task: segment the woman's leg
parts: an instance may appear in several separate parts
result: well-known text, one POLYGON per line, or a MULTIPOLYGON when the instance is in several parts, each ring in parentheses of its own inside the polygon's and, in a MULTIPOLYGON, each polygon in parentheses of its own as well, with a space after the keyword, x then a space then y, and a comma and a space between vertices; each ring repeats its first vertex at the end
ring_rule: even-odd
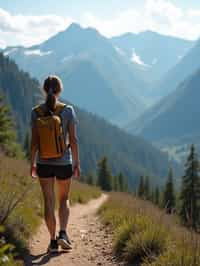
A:
POLYGON ((39 179, 41 187, 43 193, 44 201, 44 211, 46 224, 50 234, 50 236, 52 240, 56 239, 56 222, 54 210, 55 208, 55 199, 54 186, 55 178, 42 178, 40 177, 39 179))
POLYGON ((58 194, 59 208, 59 214, 60 230, 66 230, 67 225, 69 217, 69 194, 71 182, 71 178, 69 178, 65 180, 61 180, 57 179, 58 194))

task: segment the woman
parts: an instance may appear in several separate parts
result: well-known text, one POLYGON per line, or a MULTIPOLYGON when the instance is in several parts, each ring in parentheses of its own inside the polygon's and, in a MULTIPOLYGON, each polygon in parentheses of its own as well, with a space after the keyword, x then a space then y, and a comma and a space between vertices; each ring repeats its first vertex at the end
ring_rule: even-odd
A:
MULTIPOLYGON (((71 243, 67 234, 66 229, 69 217, 69 194, 72 176, 80 177, 80 165, 76 129, 76 124, 77 122, 76 115, 72 106, 65 105, 59 115, 61 121, 64 139, 66 144, 69 141, 69 144, 66 148, 63 155, 59 158, 53 158, 47 159, 41 158, 38 136, 38 130, 35 122, 38 120, 38 114, 35 107, 32 110, 31 117, 32 127, 31 150, 31 175, 33 176, 38 175, 39 180, 44 199, 44 208, 45 220, 50 236, 50 242, 48 248, 48 252, 58 252, 58 244, 64 249, 71 248, 71 243), (58 237, 56 237, 56 222, 54 210, 55 204, 54 185, 56 179, 58 191, 58 197, 59 207, 58 211, 59 215, 59 223, 60 229, 58 237)), ((61 80, 56 76, 50 76, 44 81, 43 88, 46 98, 45 102, 40 105, 40 109, 44 112, 44 116, 47 115, 53 114, 59 104, 62 104, 58 100, 63 88, 61 80)))

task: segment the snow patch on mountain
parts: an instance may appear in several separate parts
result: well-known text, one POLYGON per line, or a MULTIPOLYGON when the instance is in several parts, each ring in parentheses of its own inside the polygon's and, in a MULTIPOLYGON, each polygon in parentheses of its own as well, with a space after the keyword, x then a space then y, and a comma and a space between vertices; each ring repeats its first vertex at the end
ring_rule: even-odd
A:
POLYGON ((152 65, 153 65, 157 64, 158 60, 159 59, 155 58, 152 60, 152 65))
POLYGON ((151 66, 147 64, 145 64, 142 60, 139 55, 136 54, 135 49, 133 49, 131 60, 132 62, 136 63, 141 66, 146 68, 150 68, 151 66))
POLYGON ((120 48, 116 46, 114 46, 115 49, 119 54, 124 56, 125 54, 125 52, 120 48))
POLYGON ((3 56, 8 56, 9 54, 14 53, 17 49, 18 48, 13 48, 9 50, 8 50, 3 53, 5 55, 3 56))
POLYGON ((182 59, 184 55, 178 55, 178 60, 181 60, 182 59))
POLYGON ((73 55, 68 55, 70 56, 67 56, 61 59, 62 64, 63 63, 67 61, 68 61, 73 58, 73 55))
POLYGON ((44 52, 39 49, 34 49, 36 50, 28 50, 24 51, 24 54, 28 56, 34 55, 39 56, 45 56, 50 54, 54 51, 48 51, 44 52))

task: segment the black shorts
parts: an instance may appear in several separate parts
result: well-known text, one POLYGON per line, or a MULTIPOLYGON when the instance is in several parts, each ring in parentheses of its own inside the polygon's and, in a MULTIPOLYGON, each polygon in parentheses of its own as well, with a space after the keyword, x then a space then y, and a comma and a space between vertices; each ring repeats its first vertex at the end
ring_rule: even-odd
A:
POLYGON ((72 164, 64 165, 57 165, 39 164, 38 162, 37 167, 37 173, 38 177, 47 178, 51 177, 55 177, 58 179, 64 180, 72 177, 73 173, 72 164))

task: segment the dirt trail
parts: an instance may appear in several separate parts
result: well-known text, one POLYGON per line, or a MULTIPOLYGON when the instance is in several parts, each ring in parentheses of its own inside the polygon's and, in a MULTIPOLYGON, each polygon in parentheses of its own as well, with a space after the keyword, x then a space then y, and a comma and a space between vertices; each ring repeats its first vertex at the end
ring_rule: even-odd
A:
POLYGON ((59 251, 58 254, 51 255, 46 253, 47 246, 49 241, 49 234, 43 221, 38 231, 38 232, 35 236, 30 242, 30 255, 26 258, 25 263, 26 266, 34 265, 69 266, 88 266, 101 265, 105 266, 110 265, 120 265, 116 261, 112 254, 111 239, 110 233, 106 229, 101 223, 96 215, 96 211, 107 198, 107 195, 103 194, 102 196, 97 199, 92 200, 86 204, 77 204, 71 208, 70 218, 68 228, 68 232, 71 239, 72 239, 73 249, 67 252, 59 251))

